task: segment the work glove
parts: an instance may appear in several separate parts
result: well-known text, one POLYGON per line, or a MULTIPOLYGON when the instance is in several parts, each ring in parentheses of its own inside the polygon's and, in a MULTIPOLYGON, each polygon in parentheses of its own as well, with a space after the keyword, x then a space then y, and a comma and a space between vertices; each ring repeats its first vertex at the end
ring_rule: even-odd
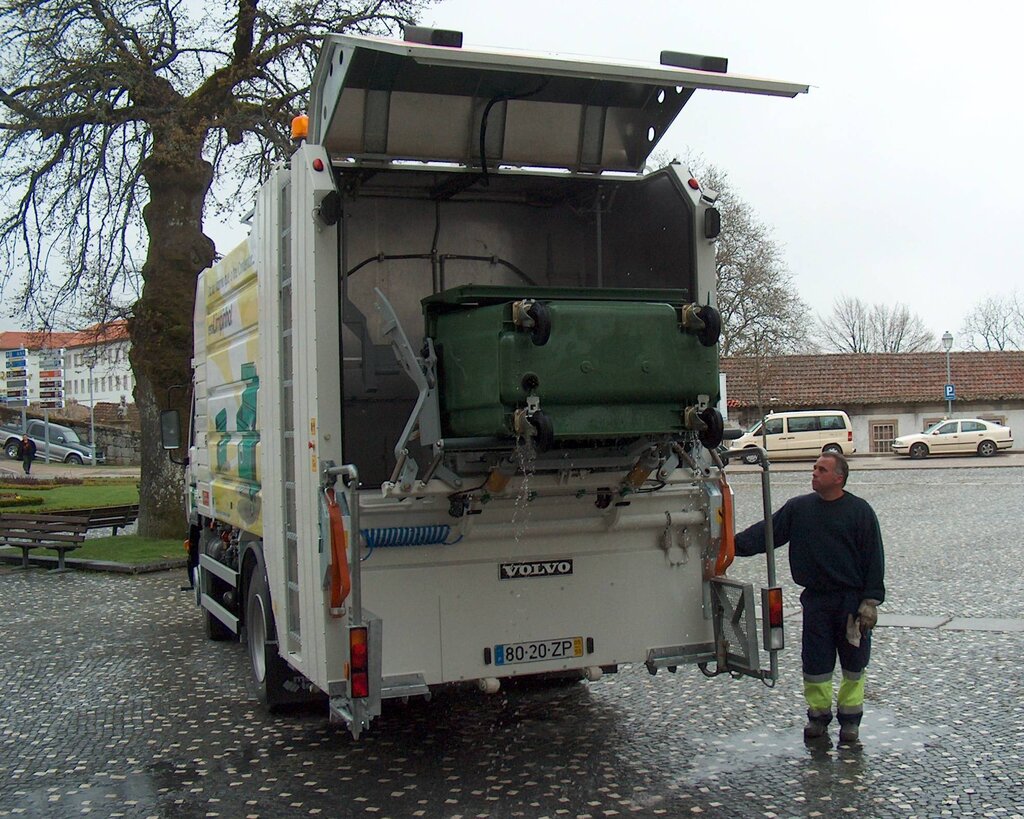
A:
POLYGON ((877 609, 878 601, 873 599, 865 599, 861 603, 858 609, 858 615, 857 619, 859 623, 861 634, 865 635, 877 624, 877 609))

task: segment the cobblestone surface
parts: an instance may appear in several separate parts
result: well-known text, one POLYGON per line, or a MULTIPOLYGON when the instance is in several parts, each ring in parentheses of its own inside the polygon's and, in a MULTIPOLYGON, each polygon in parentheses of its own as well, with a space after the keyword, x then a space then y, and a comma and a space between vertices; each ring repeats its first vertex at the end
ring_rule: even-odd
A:
MULTIPOLYGON (((789 618, 779 684, 773 691, 751 680, 705 679, 692 668, 650 677, 642 667, 571 687, 519 686, 490 697, 468 691, 450 691, 427 702, 385 703, 385 713, 358 743, 317 709, 272 718, 261 711, 249 686, 246 657, 239 645, 206 642, 190 595, 180 592, 181 572, 129 577, 79 572, 58 575, 0 567, 0 608, 6 640, 1 662, 5 695, 0 708, 0 816, 251 817, 562 817, 653 816, 751 817, 1024 816, 1024 636, 1020 632, 879 628, 869 678, 862 748, 829 745, 807 748, 802 740, 798 618, 789 618)), ((886 609, 905 614, 1021 619, 1023 469, 970 468, 914 472, 858 471, 849 485, 878 509, 887 546, 889 593, 886 609)), ((752 521, 761 499, 756 474, 735 476, 740 522, 752 521)), ((809 486, 808 472, 780 474, 773 486, 776 504, 809 486)), ((764 561, 750 558, 730 572, 761 581, 764 561)), ((782 549, 779 576, 787 579, 787 606, 796 601, 782 549)))

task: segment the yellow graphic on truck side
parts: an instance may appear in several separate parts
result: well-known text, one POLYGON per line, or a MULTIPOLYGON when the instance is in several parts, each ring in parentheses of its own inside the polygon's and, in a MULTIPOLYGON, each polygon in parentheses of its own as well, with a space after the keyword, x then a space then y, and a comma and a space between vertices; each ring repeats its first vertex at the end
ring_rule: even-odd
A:
POLYGON ((259 391, 257 274, 250 246, 248 239, 229 253, 204 276, 207 392, 208 445, 212 455, 212 503, 216 518, 257 535, 262 535, 261 479, 259 471, 260 441, 257 412, 259 391))

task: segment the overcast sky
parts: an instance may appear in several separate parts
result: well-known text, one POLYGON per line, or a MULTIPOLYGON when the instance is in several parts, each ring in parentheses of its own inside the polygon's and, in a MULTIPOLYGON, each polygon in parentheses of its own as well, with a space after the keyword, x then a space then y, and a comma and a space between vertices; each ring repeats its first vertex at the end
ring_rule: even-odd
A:
MULTIPOLYGON (((427 9, 420 23, 463 30, 466 46, 485 46, 656 62, 662 49, 727 56, 730 71, 809 84, 811 91, 792 100, 698 90, 658 147, 684 158, 690 151, 728 172, 734 189, 773 230, 795 279, 796 293, 819 315, 829 314, 837 295, 849 295, 870 303, 905 303, 937 336, 947 329, 957 334, 966 312, 985 296, 1013 291, 1023 256, 1020 225, 1024 225, 1024 104, 1019 93, 1021 10, 1012 2, 942 4, 903 0, 863 0, 859 3, 656 0, 611 3, 600 0, 445 0, 427 9)), ((244 235, 240 230, 207 225, 222 254, 244 235)))
POLYGON ((735 190, 775 232, 794 277, 797 292, 817 313, 827 314, 840 293, 872 303, 906 303, 938 337, 947 329, 956 334, 967 310, 985 296, 1017 290, 1024 248, 1024 101, 1020 98, 1022 6, 1007 1, 960 4, 865 0, 859 3, 656 0, 616 3, 597 0, 445 0, 424 13, 422 24, 463 30, 466 44, 658 62, 661 49, 728 57, 730 71, 809 84, 811 92, 791 100, 698 90, 659 146, 683 157, 690 150, 728 172, 735 190))

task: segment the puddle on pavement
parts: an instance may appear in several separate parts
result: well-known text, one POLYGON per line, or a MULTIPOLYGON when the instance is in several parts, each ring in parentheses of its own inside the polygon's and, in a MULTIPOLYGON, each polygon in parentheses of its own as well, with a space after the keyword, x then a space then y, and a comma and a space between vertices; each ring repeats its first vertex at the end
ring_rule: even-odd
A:
POLYGON ((770 762, 776 763, 781 760, 806 760, 813 766, 867 764, 885 757, 923 754, 938 738, 949 733, 949 727, 927 727, 921 724, 901 725, 894 711, 874 710, 867 714, 861 729, 861 743, 852 745, 838 745, 838 727, 834 720, 831 725, 828 739, 805 743, 802 736, 802 722, 778 730, 756 729, 723 736, 701 735, 693 740, 704 752, 695 754, 693 767, 680 778, 681 783, 693 784, 718 775, 761 767, 770 762))

